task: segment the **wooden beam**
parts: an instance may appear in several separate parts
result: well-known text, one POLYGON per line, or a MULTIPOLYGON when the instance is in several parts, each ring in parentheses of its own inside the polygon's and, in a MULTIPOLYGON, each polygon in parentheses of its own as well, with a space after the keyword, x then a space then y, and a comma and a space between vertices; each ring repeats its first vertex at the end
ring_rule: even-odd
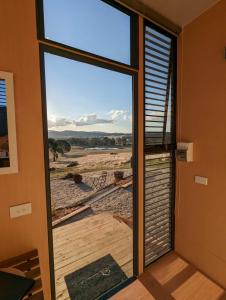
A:
POLYGON ((138 193, 138 272, 139 274, 143 273, 144 267, 143 263, 144 259, 144 188, 143 190, 144 184, 144 35, 143 31, 144 27, 144 21, 143 17, 139 16, 139 60, 138 83, 138 178, 138 188, 139 186, 138 193))
POLYGON ((177 36, 181 33, 182 29, 182 28, 171 21, 167 18, 158 13, 148 6, 142 3, 138 0, 114 0, 117 2, 140 15, 141 16, 150 21, 163 28, 173 34, 177 36))

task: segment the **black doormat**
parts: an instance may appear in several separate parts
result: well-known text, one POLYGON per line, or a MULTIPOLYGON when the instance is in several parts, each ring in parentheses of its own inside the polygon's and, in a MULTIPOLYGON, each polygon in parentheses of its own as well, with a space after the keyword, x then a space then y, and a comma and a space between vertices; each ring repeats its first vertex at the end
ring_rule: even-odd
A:
POLYGON ((117 285, 121 283, 127 279, 127 277, 121 269, 117 263, 110 254, 109 254, 94 262, 66 276, 65 275, 65 280, 71 300, 93 300, 100 296, 105 292, 117 285))

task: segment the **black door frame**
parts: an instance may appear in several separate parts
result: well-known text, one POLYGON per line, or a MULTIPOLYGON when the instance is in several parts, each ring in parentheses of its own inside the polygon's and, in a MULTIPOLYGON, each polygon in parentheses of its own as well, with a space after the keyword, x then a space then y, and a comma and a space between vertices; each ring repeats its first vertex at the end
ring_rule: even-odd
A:
POLYGON ((106 299, 114 294, 137 278, 138 274, 138 203, 137 198, 138 192, 137 177, 138 171, 137 154, 137 144, 138 138, 137 134, 138 116, 138 75, 136 71, 122 69, 119 67, 110 65, 106 62, 100 62, 94 58, 88 58, 60 48, 54 47, 54 45, 48 45, 40 43, 39 47, 40 55, 41 90, 42 96, 42 105, 43 127, 44 161, 45 159, 45 176, 46 188, 47 210, 48 232, 49 259, 50 263, 51 292, 52 299, 56 299, 55 282, 54 259, 53 243, 52 224, 51 217, 52 219, 51 206, 51 194, 49 172, 49 162, 48 139, 47 109, 46 100, 45 62, 44 57, 45 53, 48 53, 69 59, 86 63, 132 76, 133 80, 133 100, 132 104, 133 108, 133 151, 133 193, 133 277, 129 279, 102 295, 99 299, 106 299))

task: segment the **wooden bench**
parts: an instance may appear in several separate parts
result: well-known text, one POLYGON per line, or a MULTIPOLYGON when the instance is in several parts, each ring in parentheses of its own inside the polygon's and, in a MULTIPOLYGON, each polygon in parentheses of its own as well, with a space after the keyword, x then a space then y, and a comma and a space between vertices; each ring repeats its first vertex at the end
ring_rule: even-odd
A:
POLYGON ((0 269, 3 268, 12 268, 17 269, 22 272, 23 272, 24 276, 31 278, 35 280, 35 283, 33 287, 29 292, 23 299, 24 300, 44 300, 44 297, 42 289, 42 284, 40 270, 38 252, 37 250, 33 250, 31 251, 26 253, 9 259, 4 261, 0 262, 0 269))

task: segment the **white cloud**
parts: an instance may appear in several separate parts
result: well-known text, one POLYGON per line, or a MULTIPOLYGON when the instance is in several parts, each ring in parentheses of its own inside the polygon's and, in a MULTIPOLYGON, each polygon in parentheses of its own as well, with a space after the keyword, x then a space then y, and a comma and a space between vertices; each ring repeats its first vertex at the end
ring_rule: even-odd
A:
POLYGON ((48 129, 60 127, 75 126, 84 126, 102 124, 112 124, 113 122, 113 120, 112 119, 108 119, 98 118, 96 114, 88 114, 90 115, 85 115, 81 116, 78 120, 74 120, 67 118, 57 118, 53 116, 49 117, 48 120, 48 129))
POLYGON ((126 110, 112 110, 107 114, 111 115, 111 119, 114 120, 123 120, 125 121, 129 119, 130 117, 129 112, 126 110))
POLYGON ((77 126, 84 126, 91 125, 102 124, 106 124, 113 123, 113 120, 107 119, 98 118, 96 114, 91 114, 87 115, 84 115, 80 117, 78 121, 74 121, 73 123, 77 126))
POLYGON ((56 118, 52 116, 52 118, 51 116, 48 120, 48 128, 61 127, 67 126, 73 124, 73 121, 69 119, 65 118, 56 118))

